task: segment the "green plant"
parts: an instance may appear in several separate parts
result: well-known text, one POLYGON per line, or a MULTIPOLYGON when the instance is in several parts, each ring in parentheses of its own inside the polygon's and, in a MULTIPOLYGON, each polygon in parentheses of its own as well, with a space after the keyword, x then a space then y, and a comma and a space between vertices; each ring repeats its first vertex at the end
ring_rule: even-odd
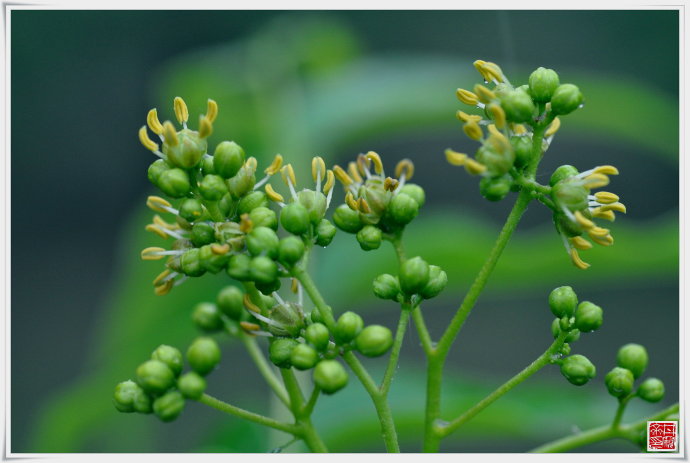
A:
MULTIPOLYGON (((148 128, 161 138, 162 147, 149 138, 145 125, 139 132, 141 143, 160 158, 149 167, 149 180, 168 196, 181 199, 177 206, 158 196, 148 197, 147 205, 156 212, 173 215, 174 223, 156 216, 146 229, 174 242, 169 248, 148 247, 140 254, 144 260, 166 260, 166 268, 153 282, 156 294, 165 295, 188 278, 224 271, 236 283, 221 290, 214 303, 198 304, 191 319, 207 335, 194 340, 185 353, 192 371, 182 375, 182 353, 171 346, 161 346, 137 370, 137 380, 117 384, 114 397, 116 409, 123 412, 155 413, 163 422, 173 420, 181 413, 188 398, 234 415, 290 434, 318 453, 328 450, 310 419, 320 394, 335 394, 351 381, 343 361, 368 392, 376 410, 387 451, 399 451, 397 433, 388 397, 409 320, 413 321, 427 359, 427 387, 423 450, 437 452, 441 441, 510 390, 547 365, 558 365, 564 377, 573 385, 583 385, 596 375, 596 368, 585 356, 571 353, 571 346, 582 334, 597 330, 603 322, 603 310, 593 302, 581 302, 571 287, 556 288, 547 298, 555 319, 551 327, 555 340, 535 361, 461 415, 447 422, 442 418, 441 386, 447 355, 528 205, 535 199, 552 211, 554 224, 574 265, 583 270, 589 267, 578 254, 595 244, 612 246, 611 230, 596 225, 595 219, 614 221, 615 212, 627 212, 614 193, 590 191, 605 186, 618 171, 612 166, 598 166, 582 172, 567 164, 555 170, 547 186, 536 181, 539 164, 560 126, 560 118, 582 106, 583 94, 573 84, 561 84, 555 71, 539 68, 530 77, 528 85, 513 87, 496 64, 477 60, 475 66, 493 89, 478 84, 472 91, 459 89, 457 95, 461 102, 480 109, 482 114, 457 113, 466 135, 482 144, 473 157, 447 149, 447 162, 480 177, 480 193, 490 201, 500 201, 514 191, 518 197, 490 254, 441 338, 435 343, 427 330, 421 303, 438 295, 449 281, 444 270, 418 256, 407 258, 403 245, 403 232, 426 202, 423 188, 410 182, 415 170, 411 161, 403 160, 394 168, 394 177, 386 175, 381 157, 372 151, 360 155, 345 168, 327 169, 322 157, 313 158, 311 168, 314 187, 299 190, 294 170, 279 154, 257 180, 258 162, 232 141, 221 142, 210 156, 206 140, 212 132, 219 108, 212 99, 195 132, 187 127, 188 109, 182 98, 175 98, 174 111, 182 130, 178 131, 171 122, 160 123, 155 109, 148 114, 148 128), (383 274, 373 278, 375 296, 399 302, 402 312, 395 333, 381 325, 369 325, 354 311, 333 311, 308 272, 309 257, 334 239, 336 228, 354 235, 362 250, 372 251, 389 241, 398 257, 398 275, 383 274), (215 336, 222 332, 241 340, 272 391, 294 416, 290 423, 251 412, 204 394, 206 379, 222 359, 215 336), (383 380, 376 382, 356 354, 376 358, 390 352, 383 380), (337 179, 345 188, 345 203, 336 208, 331 221, 326 218, 337 179), (312 370, 313 390, 306 397, 295 370, 312 370), (268 358, 279 370, 279 378, 256 339, 268 337, 268 358), (280 194, 269 181, 279 172, 285 185, 280 194), (289 282, 290 290, 279 294, 282 284, 289 282), (305 292, 314 308, 308 313, 305 292), (278 215, 270 205, 281 207, 278 215)), ((644 422, 620 425, 626 405, 635 396, 654 403, 663 397, 663 382, 650 377, 633 392, 634 382, 646 369, 647 354, 640 345, 627 345, 618 354, 618 365, 606 377, 606 387, 620 404, 611 426, 580 433, 534 449, 540 451, 563 451, 603 439, 624 438, 638 444, 644 422)), ((654 419, 669 418, 678 412, 677 404, 657 414, 654 419)))

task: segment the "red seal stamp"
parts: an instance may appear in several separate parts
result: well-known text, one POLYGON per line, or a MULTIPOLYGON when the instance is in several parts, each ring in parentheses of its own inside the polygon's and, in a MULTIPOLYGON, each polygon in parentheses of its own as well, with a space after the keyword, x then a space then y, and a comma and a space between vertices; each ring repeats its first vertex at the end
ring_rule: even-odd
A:
POLYGON ((678 450, 678 421, 647 421, 647 452, 670 452, 678 450))

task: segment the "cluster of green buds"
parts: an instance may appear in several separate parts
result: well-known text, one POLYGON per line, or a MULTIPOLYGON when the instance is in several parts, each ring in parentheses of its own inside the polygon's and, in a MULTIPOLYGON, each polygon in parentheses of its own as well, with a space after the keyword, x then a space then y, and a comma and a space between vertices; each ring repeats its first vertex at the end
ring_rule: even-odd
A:
POLYGON ((220 361, 221 351, 216 341, 208 337, 198 337, 189 347, 186 353, 186 359, 192 370, 183 374, 184 362, 182 353, 176 348, 166 345, 161 345, 154 350, 150 359, 140 365, 135 371, 135 380, 129 380, 119 383, 115 388, 113 399, 116 409, 124 413, 138 412, 144 414, 154 413, 161 420, 165 422, 173 421, 182 413, 187 399, 199 399, 206 388, 206 381, 204 377, 210 373, 220 361))
POLYGON ((593 245, 581 236, 585 234, 594 242, 606 247, 614 243, 609 229, 597 226, 592 220, 596 218, 613 221, 615 217, 614 212, 627 212, 614 193, 600 192, 592 195, 590 190, 606 186, 609 182, 609 175, 618 175, 618 170, 612 166, 600 166, 581 172, 571 166, 561 166, 553 174, 549 185, 540 185, 534 180, 537 166, 561 125, 560 117, 569 114, 583 106, 584 97, 578 87, 570 83, 561 84, 558 74, 553 70, 540 67, 530 74, 527 85, 513 86, 498 65, 494 63, 477 60, 474 65, 484 79, 486 85, 493 84, 493 89, 478 83, 473 90, 458 89, 456 94, 461 103, 480 109, 480 114, 469 114, 458 110, 457 117, 463 124, 463 131, 471 139, 482 143, 474 157, 448 149, 445 154, 450 165, 463 166, 469 174, 481 176, 480 193, 490 201, 500 201, 511 191, 530 190, 536 199, 552 209, 557 230, 562 237, 568 253, 574 265, 583 270, 590 266, 579 257, 578 250, 590 249, 593 245))
POLYGON ((578 302, 578 298, 574 290, 569 286, 564 286, 554 289, 549 296, 549 304, 551 311, 556 317, 551 326, 553 337, 558 338, 565 335, 564 342, 559 353, 567 357, 557 359, 556 363, 560 364, 561 374, 571 383, 579 386, 585 384, 595 376, 596 368, 586 356, 578 354, 570 355, 571 350, 570 343, 577 341, 582 333, 592 332, 600 328, 603 323, 603 310, 597 305, 588 301, 578 302))
POLYGON ((634 382, 641 377, 647 367, 649 359, 647 351, 642 345, 631 343, 623 346, 618 350, 616 361, 617 366, 612 369, 605 377, 605 383, 609 393, 620 400, 629 400, 635 397, 638 397, 645 401, 655 403, 663 399, 665 392, 664 384, 661 380, 651 377, 643 381, 634 392, 634 382))
POLYGON ((400 303, 409 302, 412 307, 416 306, 421 300, 434 298, 446 287, 448 280, 447 273, 438 266, 430 265, 419 256, 405 260, 400 266, 398 277, 388 274, 382 274, 376 277, 373 282, 373 291, 376 296, 385 300, 392 300, 400 303))
POLYGON ((403 159, 395 166, 395 178, 386 176, 381 158, 377 153, 371 151, 366 154, 360 154, 355 162, 350 162, 346 170, 336 165, 333 169, 335 176, 343 185, 345 192, 345 202, 334 211, 333 220, 336 226, 347 233, 355 234, 358 242, 363 250, 368 251, 379 248, 384 238, 398 233, 417 216, 425 201, 425 192, 420 186, 408 182, 414 174, 414 164, 408 159, 403 159))

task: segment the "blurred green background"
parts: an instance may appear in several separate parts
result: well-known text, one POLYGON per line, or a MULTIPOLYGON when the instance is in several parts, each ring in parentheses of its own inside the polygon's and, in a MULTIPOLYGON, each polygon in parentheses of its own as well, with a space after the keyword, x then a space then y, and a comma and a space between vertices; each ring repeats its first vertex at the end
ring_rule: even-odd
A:
MULTIPOLYGON (((342 165, 362 151, 376 150, 388 167, 407 156, 417 165, 414 181, 426 187, 428 203, 406 234, 407 250, 447 269, 451 284, 441 296, 423 307, 433 334, 442 332, 491 246, 512 201, 489 203, 480 197, 476 179, 445 163, 443 149, 474 150, 454 117, 456 87, 470 87, 480 79, 470 63, 479 58, 499 63, 513 83, 522 83, 536 66, 554 67, 564 81, 578 84, 586 96, 585 108, 567 118, 542 164, 540 179, 545 181, 556 166, 569 162, 581 169, 612 163, 622 171, 609 188, 621 196, 629 211, 611 226, 616 246, 582 253, 592 267, 583 273, 571 265, 545 207, 531 206, 452 351, 444 387, 446 418, 455 416, 539 355, 551 341, 547 293, 555 286, 571 284, 582 298, 594 301, 606 309, 603 329, 574 343, 574 352, 587 355, 598 366, 598 377, 582 389, 569 385, 554 368, 546 368, 445 441, 443 451, 522 452, 555 437, 610 421, 617 404, 604 392, 603 375, 613 366, 617 348, 628 341, 645 344, 652 360, 647 374, 665 380, 668 395, 660 405, 632 403, 625 417, 635 419, 678 400, 678 15, 677 11, 297 11, 12 11, 12 229, 11 452, 266 452, 290 439, 191 402, 178 422, 163 425, 155 417, 118 414, 110 402, 114 384, 126 378, 161 342, 184 348, 196 334, 188 316, 195 301, 210 300, 226 281, 221 277, 192 280, 165 297, 154 297, 150 283, 161 265, 140 261, 138 251, 159 241, 142 228, 152 215, 143 204, 153 189, 146 181, 146 168, 154 159, 139 143, 135 134, 150 107, 157 107, 162 118, 172 118, 172 97, 184 96, 192 114, 203 113, 208 96, 220 102, 220 113, 211 144, 232 138, 263 163, 279 151, 297 168, 298 180, 306 180, 308 161, 315 154, 342 165)), ((376 274, 396 268, 392 249, 361 253, 353 236, 339 233, 331 247, 316 254, 313 270, 324 294, 338 312, 356 308, 368 322, 395 326, 397 306, 374 299, 369 286, 376 274)), ((374 409, 355 380, 345 391, 319 401, 315 420, 333 451, 382 451, 374 409)), ((408 332, 391 397, 404 451, 418 451, 423 402, 423 360, 414 329, 408 332)), ((238 344, 227 341, 221 368, 210 377, 210 393, 262 413, 282 414, 238 344)), ((628 442, 610 442, 588 447, 586 451, 636 451, 628 442)), ((381 372, 382 362, 372 361, 372 370, 381 372)))

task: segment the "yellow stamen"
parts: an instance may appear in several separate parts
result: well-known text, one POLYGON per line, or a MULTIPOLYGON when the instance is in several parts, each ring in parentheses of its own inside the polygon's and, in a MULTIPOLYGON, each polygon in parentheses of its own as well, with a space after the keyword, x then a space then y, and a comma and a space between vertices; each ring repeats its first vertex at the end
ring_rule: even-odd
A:
POLYGON ((455 166, 460 166, 464 165, 468 157, 467 154, 461 153, 455 151, 450 149, 445 149, 445 155, 448 163, 455 166))
POLYGON ((619 173, 618 169, 616 167, 609 165, 605 165, 603 166, 598 166, 593 169, 594 174, 595 173, 609 175, 618 175, 619 173))
POLYGON ((325 177, 326 171, 325 163, 322 157, 317 156, 312 159, 312 165, 311 163, 312 171, 312 177, 315 182, 319 176, 322 181, 325 177))
POLYGON ((169 269, 166 269, 158 275, 153 281, 153 286, 158 286, 161 282, 161 281, 167 277, 172 273, 169 269))
POLYGON ((257 169, 258 163, 257 159, 254 157, 249 157, 245 162, 244 166, 250 173, 254 173, 257 169))
POLYGON ((211 248, 210 248, 213 254, 218 255, 224 255, 228 253, 231 249, 229 244, 225 243, 221 245, 217 243, 213 243, 215 244, 211 244, 211 248))
POLYGON ((495 80, 499 82, 504 82, 504 76, 502 71, 500 67, 496 63, 490 62, 486 62, 482 65, 484 72, 489 78, 485 80, 491 81, 495 80))
POLYGON ((624 204, 619 202, 617 202, 610 204, 606 204, 598 208, 602 211, 614 211, 623 213, 627 213, 627 209, 625 205, 624 204))
POLYGON ((151 140, 148 135, 146 130, 146 126, 142 126, 139 131, 139 139, 143 146, 147 149, 151 151, 158 151, 159 145, 151 140))
POLYGON ((479 101, 477 95, 470 91, 463 89, 458 88, 456 91, 456 95, 459 100, 463 103, 472 106, 476 106, 479 101))
POLYGON ((414 171, 414 165, 411 160, 407 159, 402 159, 404 160, 399 161, 395 169, 395 176, 399 178, 403 175, 405 176, 405 180, 409 180, 413 177, 414 171))
POLYGON ((471 115, 464 112, 460 110, 456 111, 456 116, 460 121, 465 122, 473 121, 478 122, 482 120, 482 117, 478 115, 471 115))
POLYGON ((275 202, 284 202, 284 197, 278 193, 274 190, 271 184, 266 184, 265 189, 266 194, 270 200, 274 201, 275 202))
POLYGON ((607 175, 599 173, 593 173, 584 179, 585 186, 590 189, 601 188, 609 184, 609 178, 607 175))
POLYGON ((578 236, 570 238, 570 242, 576 249, 581 250, 587 250, 592 248, 592 244, 588 241, 580 236, 578 236))
POLYGON ((148 224, 145 226, 145 230, 156 234, 162 238, 167 239, 169 236, 165 233, 158 227, 153 224, 148 224))
POLYGON ((574 215, 578 224, 584 228, 586 229, 590 229, 594 227, 595 227, 595 223, 585 217, 584 216, 580 211, 575 211, 574 215))
POLYGON ((476 60, 472 63, 477 70, 482 76, 484 80, 489 81, 489 75, 486 73, 485 68, 486 62, 482 60, 476 60))
POLYGON ((366 173, 371 163, 370 159, 369 159, 363 154, 359 154, 356 161, 357 163, 358 170, 360 171, 361 175, 366 175, 366 173))
POLYGON ((160 135, 163 131, 163 127, 158 118, 157 113, 157 109, 153 108, 148 112, 147 117, 147 123, 149 127, 155 134, 160 135))
POLYGON ((255 304, 253 302, 250 297, 249 293, 245 293, 243 299, 243 303, 244 305, 249 311, 260 314, 261 312, 260 308, 255 304))
POLYGON ((478 175, 483 173, 487 170, 486 166, 480 163, 473 159, 468 157, 465 162, 464 167, 467 172, 472 175, 478 175))
POLYGON ((397 187, 399 185, 399 181, 390 177, 387 177, 384 181, 384 190, 393 192, 397 187))
POLYGON ((561 120, 557 117, 556 117, 546 130, 544 134, 544 137, 549 137, 555 134, 559 129, 561 125, 561 120))
POLYGON ((257 324, 243 321, 239 323, 241 328, 248 334, 250 335, 254 335, 254 333, 252 332, 260 331, 261 327, 257 324))
POLYGON ((502 153, 506 151, 512 150, 509 140, 498 130, 494 124, 488 124, 488 130, 491 135, 487 141, 494 147, 494 149, 502 153))
POLYGON ((198 134, 199 132, 199 137, 203 138, 207 138, 211 135, 213 131, 213 127, 211 122, 207 116, 200 116, 199 127, 198 134))
POLYGON ((592 209, 592 213, 593 217, 602 219, 607 220, 612 222, 615 221, 615 216, 614 212, 610 211, 602 211, 601 208, 597 208, 593 210, 592 209))
POLYGON ((514 134, 517 135, 521 135, 527 133, 527 130, 524 125, 520 124, 513 124, 512 129, 514 134))
POLYGON ((156 286, 154 289, 154 293, 159 296, 163 296, 169 293, 173 287, 173 280, 171 279, 172 280, 167 280, 164 284, 156 286))
POLYGON ((354 198, 351 192, 348 192, 345 197, 345 201, 350 208, 351 209, 355 211, 359 211, 358 207, 358 203, 354 198))
POLYGON ((287 164, 280 169, 281 175, 284 182, 288 185, 292 184, 294 188, 296 185, 296 179, 293 168, 291 164, 287 164))
POLYGON ((170 121, 165 121, 163 124, 163 134, 165 142, 168 146, 178 146, 179 142, 175 128, 170 121))
POLYGON ((595 226, 588 230, 588 235, 591 237, 603 237, 609 234, 611 230, 595 226))
POLYGON ((376 174, 381 175, 383 172, 383 167, 382 162, 380 157, 376 152, 370 151, 366 154, 367 159, 371 160, 372 164, 373 163, 376 174))
POLYGON ((494 92, 490 90, 486 87, 480 84, 476 84, 473 89, 479 100, 484 103, 489 103, 497 98, 494 92))
POLYGON ((291 281, 291 291, 296 294, 297 292, 298 294, 299 287, 299 283, 297 279, 296 278, 292 278, 291 281))
POLYGON ((570 251, 570 256, 572 261, 574 265, 580 269, 584 270, 590 267, 590 264, 587 263, 582 260, 579 255, 576 249, 572 248, 570 251))
POLYGON ((347 187, 353 183, 352 179, 340 166, 336 165, 333 167, 333 171, 336 178, 346 187, 347 187))
POLYGON ((471 139, 479 141, 483 138, 483 133, 481 128, 475 121, 471 121, 463 124, 463 130, 466 135, 471 139))
POLYGON ((280 171, 281 166, 282 168, 283 159, 282 155, 278 154, 276 154, 272 162, 264 171, 265 174, 269 175, 273 175, 280 171))
POLYGON ((355 183, 359 183, 363 182, 363 179, 360 174, 358 170, 357 164, 354 162, 349 162, 347 171, 355 183))
POLYGON ((613 237, 609 234, 603 236, 591 235, 590 236, 590 237, 593 241, 602 246, 609 246, 613 245, 613 237))
POLYGON ((174 102, 174 111, 177 119, 180 124, 186 123, 188 119, 189 115, 187 105, 181 97, 175 97, 174 102))
POLYGON ((179 228, 177 224, 168 223, 159 216, 158 215, 154 215, 153 220, 153 224, 157 225, 164 228, 171 230, 174 230, 179 228))
POLYGON ((165 251, 165 249, 160 247, 147 247, 141 251, 141 256, 142 260, 160 260, 164 258, 164 255, 156 254, 165 251))
POLYGON ((329 169, 326 174, 326 181, 323 187, 323 192, 324 194, 328 194, 332 189, 334 185, 335 179, 335 177, 333 171, 329 169))
POLYGON ((239 228, 241 232, 245 233, 245 234, 250 232, 253 228, 253 223, 251 219, 250 218, 248 213, 245 213, 241 215, 240 220, 240 224, 239 228))
POLYGON ((501 129, 505 128, 506 122, 506 116, 504 111, 500 105, 492 103, 487 107, 497 127, 501 129))
POLYGON ((619 201, 619 196, 613 193, 609 192, 602 191, 594 194, 596 201, 602 204, 610 204, 619 201))
POLYGON ((146 203, 146 206, 155 211, 164 213, 165 212, 170 212, 162 207, 167 207, 169 208, 173 206, 165 199, 158 196, 148 196, 146 203))
POLYGON ((212 124, 214 122, 218 114, 218 105, 214 100, 210 99, 208 99, 207 104, 207 111, 206 116, 212 124))
POLYGON ((371 212, 371 210, 369 206, 367 201, 363 198, 359 198, 358 202, 357 203, 358 208, 357 209, 361 212, 366 214, 371 212))

